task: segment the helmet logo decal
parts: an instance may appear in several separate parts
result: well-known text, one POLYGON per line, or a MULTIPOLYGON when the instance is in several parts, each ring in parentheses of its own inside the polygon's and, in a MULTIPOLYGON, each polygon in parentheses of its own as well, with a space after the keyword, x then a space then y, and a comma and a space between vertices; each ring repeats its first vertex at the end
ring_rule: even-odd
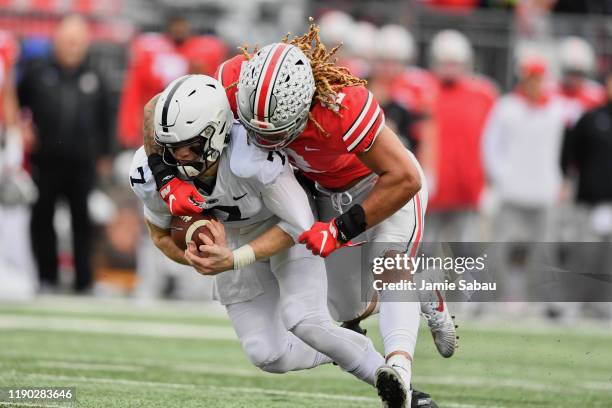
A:
POLYGON ((254 110, 259 120, 263 120, 266 118, 270 117, 271 94, 279 71, 282 65, 282 61, 287 54, 291 47, 284 43, 279 43, 269 51, 269 57, 264 64, 260 79, 263 78, 258 85, 256 93, 254 110))
POLYGON ((168 122, 168 113, 170 104, 177 89, 181 86, 183 82, 189 78, 189 76, 185 76, 177 81, 172 88, 169 93, 164 103, 162 113, 161 124, 164 128, 164 131, 167 132, 167 127, 171 125, 168 122))

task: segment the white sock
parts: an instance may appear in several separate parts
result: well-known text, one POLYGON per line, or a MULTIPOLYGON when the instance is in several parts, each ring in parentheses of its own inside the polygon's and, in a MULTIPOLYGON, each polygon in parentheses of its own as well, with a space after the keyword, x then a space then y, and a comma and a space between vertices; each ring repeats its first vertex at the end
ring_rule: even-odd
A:
POLYGON ((393 294, 383 290, 380 294, 379 328, 383 341, 385 355, 389 355, 395 351, 404 351, 414 358, 414 353, 417 339, 420 316, 420 302, 401 302, 393 300, 393 294))
POLYGON ((399 354, 395 354, 388 359, 386 363, 394 368, 400 375, 407 389, 411 389, 411 375, 412 365, 410 360, 404 356, 399 354))

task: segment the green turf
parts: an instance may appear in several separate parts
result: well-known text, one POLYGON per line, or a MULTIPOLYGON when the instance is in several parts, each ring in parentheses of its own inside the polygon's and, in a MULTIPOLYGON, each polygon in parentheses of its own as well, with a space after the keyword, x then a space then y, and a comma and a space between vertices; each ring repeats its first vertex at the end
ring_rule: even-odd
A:
MULTIPOLYGON (((278 375, 261 372, 250 365, 235 338, 211 340, 138 335, 132 332, 107 334, 88 332, 87 326, 71 332, 43 327, 36 329, 18 329, 0 326, 0 386, 72 386, 77 388, 77 403, 71 406, 88 407, 372 407, 379 406, 374 390, 331 365, 303 372, 278 375)), ((444 360, 436 354, 427 329, 420 332, 413 378, 415 386, 431 393, 442 407, 457 408, 508 407, 612 407, 612 336, 602 331, 587 333, 583 330, 556 329, 536 331, 516 325, 497 329, 474 326, 461 329, 461 347, 454 358, 444 360)), ((44 307, 20 306, 0 307, 0 325, 4 317, 57 318, 67 320, 74 318, 108 322, 158 323, 162 330, 169 323, 213 328, 230 324, 221 316, 197 317, 192 313, 187 316, 175 309, 166 310, 157 318, 151 312, 121 309, 76 311, 69 313, 46 303, 44 307)), ((380 346, 374 321, 367 324, 376 344, 380 346)), ((54 402, 51 406, 65 406, 54 402)))

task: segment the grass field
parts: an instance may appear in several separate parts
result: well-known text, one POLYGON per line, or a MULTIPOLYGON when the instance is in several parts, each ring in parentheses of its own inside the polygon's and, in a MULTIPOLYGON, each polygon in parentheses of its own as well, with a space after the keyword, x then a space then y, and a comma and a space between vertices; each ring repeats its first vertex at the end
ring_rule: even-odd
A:
MULTIPOLYGON (((215 306, 161 303, 147 308, 123 301, 107 301, 83 298, 44 298, 28 304, 0 305, 0 386, 76 386, 77 402, 71 406, 56 402, 41 405, 26 403, 0 406, 158 407, 379 407, 375 391, 331 365, 303 372, 278 375, 264 373, 251 366, 244 356, 224 314, 215 306)), ((460 332, 461 346, 456 356, 447 361, 438 357, 426 329, 421 332, 413 378, 415 386, 431 393, 440 406, 445 408, 584 407, 612 407, 612 332, 601 329, 573 329, 511 324, 476 325, 464 323, 460 332)), ((368 325, 376 344, 381 346, 373 319, 368 325)))

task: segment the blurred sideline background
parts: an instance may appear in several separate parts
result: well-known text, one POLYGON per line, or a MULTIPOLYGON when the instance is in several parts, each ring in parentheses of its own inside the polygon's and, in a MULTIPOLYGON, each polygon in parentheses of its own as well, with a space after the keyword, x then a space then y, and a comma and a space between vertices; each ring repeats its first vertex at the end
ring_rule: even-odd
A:
MULTIPOLYGON (((153 246, 144 229, 141 207, 130 189, 128 171, 134 149, 140 147, 142 106, 174 78, 190 72, 212 74, 219 63, 238 52, 238 45, 261 45, 279 40, 288 32, 302 34, 311 15, 321 26, 321 35, 328 47, 343 42, 337 57, 356 74, 369 80, 369 86, 385 110, 387 122, 421 160, 431 188, 426 237, 427 241, 611 241, 612 217, 610 183, 612 155, 612 121, 607 105, 612 85, 604 86, 612 65, 612 1, 519 0, 309 1, 83 0, 0 0, 0 84, 4 94, 0 118, 2 149, 0 157, 0 300, 30 300, 39 293, 63 294, 74 293, 150 300, 160 298, 211 300, 213 281, 166 259, 153 246), (89 95, 102 88, 107 123, 91 123, 91 132, 73 131, 76 140, 90 139, 93 147, 81 172, 96 173, 88 186, 88 228, 75 235, 75 207, 62 189, 47 195, 42 181, 43 163, 68 161, 85 156, 82 149, 68 145, 59 153, 40 139, 61 131, 42 128, 31 111, 52 109, 37 99, 41 94, 25 84, 45 58, 54 66, 59 42, 65 41, 68 48, 89 47, 76 74, 65 74, 81 94, 89 95), (76 12, 87 21, 86 31, 71 29, 65 40, 57 34, 63 18, 76 12), (49 227, 57 233, 57 263, 49 260, 49 227), (44 219, 50 208, 56 208, 46 229, 32 219, 44 219), (75 44, 89 34, 91 44, 75 44), (89 80, 90 71, 96 73, 96 87, 89 80), (599 108, 597 116, 583 116, 599 108)), ((513 291, 524 290, 528 276, 516 269, 516 253, 506 254, 513 291)), ((72 122, 85 105, 70 108, 59 104, 70 113, 52 120, 72 122)), ((610 272, 610 251, 597 255, 597 269, 610 272)), ((610 308, 606 304, 592 313, 596 318, 610 319, 610 308)), ((59 173, 54 178, 67 183, 70 190, 72 182, 59 173)), ((529 270, 522 255, 518 269, 529 270)), ((547 315, 557 317, 559 310, 548 310, 547 315)), ((572 313, 585 312, 576 305, 572 313)), ((512 291, 504 299, 512 301, 512 291)))

